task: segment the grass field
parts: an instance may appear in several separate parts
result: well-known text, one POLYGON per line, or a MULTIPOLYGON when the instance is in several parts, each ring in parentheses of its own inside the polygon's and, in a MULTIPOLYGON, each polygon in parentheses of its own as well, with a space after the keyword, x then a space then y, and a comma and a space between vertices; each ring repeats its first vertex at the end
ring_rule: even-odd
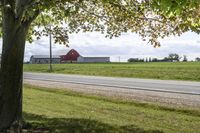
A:
POLYGON ((38 130, 43 132, 48 131, 55 133, 173 133, 177 132, 182 133, 200 133, 200 110, 190 110, 178 109, 167 107, 162 107, 157 105, 153 105, 142 103, 124 101, 97 96, 92 96, 84 94, 76 93, 63 90, 48 90, 45 88, 41 88, 30 86, 25 85, 24 94, 24 114, 25 118, 28 122, 30 127, 34 130, 38 130))
MULTIPOLYGON (((96 63, 90 64, 57 64, 53 65, 53 72, 55 73, 72 74, 93 75, 103 76, 120 77, 126 77, 147 78, 155 79, 180 80, 187 80, 200 81, 200 62, 164 62, 160 63, 131 63, 133 64, 127 63, 118 63, 98 64, 94 64, 96 63)), ((37 72, 48 72, 49 65, 47 64, 43 64, 35 65, 31 64, 28 64, 24 65, 24 71, 37 72)))

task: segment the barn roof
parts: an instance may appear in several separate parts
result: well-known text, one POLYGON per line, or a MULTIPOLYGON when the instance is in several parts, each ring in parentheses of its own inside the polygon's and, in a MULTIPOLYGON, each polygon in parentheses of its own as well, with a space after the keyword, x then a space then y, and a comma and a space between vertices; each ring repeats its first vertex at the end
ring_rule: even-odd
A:
MULTIPOLYGON (((50 55, 33 55, 30 57, 35 58, 42 59, 46 58, 50 58, 50 55)), ((60 56, 62 55, 52 55, 52 58, 62 58, 60 56)))
POLYGON ((93 57, 81 56, 79 57, 84 58, 92 58, 96 59, 101 58, 111 58, 109 57, 97 57, 99 56, 93 57))
POLYGON ((72 49, 65 55, 61 56, 61 60, 63 61, 72 60, 77 60, 77 59, 80 55, 76 50, 72 49))
MULTIPOLYGON (((52 55, 52 58, 61 59, 62 61, 73 60, 77 60, 77 59, 80 55, 76 50, 72 49, 71 50, 67 50, 67 51, 66 55, 52 55)), ((32 55, 31 58, 41 59, 45 59, 50 58, 50 55, 32 55)))

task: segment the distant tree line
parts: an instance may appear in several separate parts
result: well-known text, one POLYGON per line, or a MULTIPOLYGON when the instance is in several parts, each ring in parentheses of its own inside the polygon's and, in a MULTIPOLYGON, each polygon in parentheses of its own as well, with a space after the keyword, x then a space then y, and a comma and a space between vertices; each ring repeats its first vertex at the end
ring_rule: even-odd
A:
POLYGON ((196 57, 195 61, 200 62, 200 57, 196 57))
POLYGON ((129 57, 128 62, 144 62, 144 59, 134 58, 130 58, 129 57))
MULTIPOLYGON (((182 55, 184 56, 182 57, 179 55, 175 53, 170 53, 168 56, 163 58, 164 59, 153 58, 149 57, 151 58, 142 59, 138 58, 130 58, 129 57, 128 62, 179 62, 182 58, 183 60, 181 61, 185 62, 189 61, 188 60, 186 55, 182 55)), ((200 57, 198 57, 194 60, 196 61, 200 61, 200 57)))

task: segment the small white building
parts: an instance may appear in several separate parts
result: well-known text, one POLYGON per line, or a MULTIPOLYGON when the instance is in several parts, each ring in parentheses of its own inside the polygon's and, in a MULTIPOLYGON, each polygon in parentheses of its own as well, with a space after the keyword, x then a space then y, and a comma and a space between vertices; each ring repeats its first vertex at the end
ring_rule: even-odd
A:
POLYGON ((77 60, 77 62, 84 63, 82 62, 89 63, 96 63, 94 62, 99 63, 103 63, 110 62, 110 57, 87 57, 79 56, 77 60))

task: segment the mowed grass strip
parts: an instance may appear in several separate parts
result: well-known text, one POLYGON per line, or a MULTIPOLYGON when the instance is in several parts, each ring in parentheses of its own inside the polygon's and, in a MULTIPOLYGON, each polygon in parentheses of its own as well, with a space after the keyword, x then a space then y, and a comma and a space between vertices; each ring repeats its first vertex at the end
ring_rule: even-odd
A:
POLYGON ((200 110, 182 110, 174 108, 170 108, 147 104, 142 103, 130 102, 126 102, 98 96, 94 96, 62 90, 55 90, 44 88, 35 87, 26 85, 24 91, 24 115, 26 120, 31 124, 33 129, 46 130, 53 133, 119 133, 172 133, 176 132, 185 133, 200 133, 200 110))
MULTIPOLYGON (((171 80, 183 80, 200 81, 200 62, 162 62, 160 63, 103 63, 96 63, 74 64, 54 64, 53 67, 53 73, 72 74, 90 75, 97 76, 121 77, 140 78, 160 79, 171 80)), ((47 64, 28 64, 24 65, 24 71, 31 72, 50 72, 48 71, 49 65, 47 64)))

